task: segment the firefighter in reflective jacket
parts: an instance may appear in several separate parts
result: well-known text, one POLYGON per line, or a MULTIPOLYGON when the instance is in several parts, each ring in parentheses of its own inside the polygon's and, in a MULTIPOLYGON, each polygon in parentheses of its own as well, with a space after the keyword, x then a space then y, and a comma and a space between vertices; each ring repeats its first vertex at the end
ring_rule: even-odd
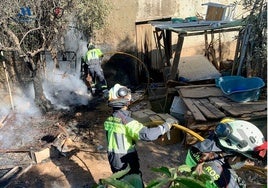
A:
POLYGON ((99 48, 94 48, 96 47, 92 44, 90 42, 87 46, 88 50, 85 56, 85 61, 88 67, 88 70, 87 81, 91 82, 90 83, 91 87, 95 87, 96 85, 95 79, 98 79, 100 83, 101 90, 103 90, 107 89, 107 84, 104 75, 103 70, 101 66, 101 58, 103 57, 103 53, 102 52, 99 48))
POLYGON ((110 165, 111 169, 113 173, 126 169, 129 164, 130 170, 127 174, 137 174, 141 175, 139 160, 137 152, 135 146, 136 141, 140 140, 147 141, 151 141, 155 140, 160 136, 168 132, 174 123, 177 123, 176 119, 168 118, 166 119, 165 123, 156 127, 149 128, 145 126, 141 123, 131 117, 131 113, 127 109, 127 108, 131 101, 131 91, 126 87, 119 84, 115 84, 109 91, 108 105, 113 108, 113 112, 111 116, 104 122, 104 125, 106 132, 108 148, 108 158, 110 165))
POLYGON ((241 168, 245 165, 254 165, 254 159, 264 160, 267 156, 266 153, 267 147, 267 143, 261 131, 253 124, 247 121, 229 118, 224 118, 221 122, 216 125, 214 132, 210 134, 208 138, 201 142, 198 142, 189 148, 186 158, 186 164, 199 174, 205 173, 211 177, 212 182, 207 182, 207 186, 211 188, 225 187, 232 188, 245 188, 247 183, 240 177, 238 175, 235 170, 241 168), (233 159, 239 159, 237 161, 233 159))

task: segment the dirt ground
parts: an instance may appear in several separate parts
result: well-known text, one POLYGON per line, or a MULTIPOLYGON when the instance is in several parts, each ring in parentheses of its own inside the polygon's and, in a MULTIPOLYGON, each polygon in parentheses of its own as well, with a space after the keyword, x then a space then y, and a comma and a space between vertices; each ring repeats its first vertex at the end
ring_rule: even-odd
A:
MULTIPOLYGON (((4 124, 0 130, 0 187, 13 188, 88 188, 93 187, 100 179, 109 177, 111 172, 106 153, 106 146, 105 133, 103 129, 103 123, 107 116, 111 114, 111 109, 103 99, 97 98, 89 102, 91 104, 84 106, 77 106, 67 110, 60 110, 48 113, 44 116, 27 116, 13 112, 6 119, 4 124), (59 148, 55 146, 55 140, 60 133, 64 133, 71 142, 65 147, 59 148), (49 155, 44 155, 43 160, 37 161, 36 155, 41 151, 48 151, 49 155)), ((146 142, 138 141, 137 148, 140 158, 141 170, 143 173, 143 181, 147 184, 161 175, 152 171, 151 168, 164 166, 174 168, 184 163, 186 148, 183 144, 183 137, 181 141, 170 145, 163 145, 158 142, 146 142)), ((266 179, 259 179, 256 173, 243 171, 241 173, 246 174, 243 178, 253 185, 248 187, 261 187, 259 183, 265 183, 266 179)))
MULTIPOLYGON (((44 117, 20 117, 22 124, 18 125, 17 121, 19 114, 10 115, 8 120, 0 130, 1 135, 5 135, 10 143, 1 143, 1 148, 7 147, 1 152, 2 164, 2 174, 7 169, 15 171, 9 179, 1 183, 1 187, 18 188, 29 188, 33 187, 44 188, 71 187, 80 188, 91 187, 101 179, 109 177, 111 173, 106 154, 106 147, 103 123, 106 117, 110 114, 111 110, 103 100, 91 101, 91 105, 77 107, 68 111, 59 111, 48 114, 44 117), (67 132, 72 142, 78 150, 68 153, 57 153, 55 147, 49 145, 49 141, 59 133, 59 123, 67 132), (30 152, 26 152, 29 148, 34 152, 42 151, 46 148, 50 148, 50 157, 37 164, 30 156, 30 152)), ((185 151, 180 143, 171 145, 164 146, 153 142, 144 142, 140 141, 137 145, 140 159, 141 167, 145 184, 154 179, 159 175, 151 171, 151 167, 158 167, 162 166, 171 167, 175 167, 183 163, 185 155, 185 151)))

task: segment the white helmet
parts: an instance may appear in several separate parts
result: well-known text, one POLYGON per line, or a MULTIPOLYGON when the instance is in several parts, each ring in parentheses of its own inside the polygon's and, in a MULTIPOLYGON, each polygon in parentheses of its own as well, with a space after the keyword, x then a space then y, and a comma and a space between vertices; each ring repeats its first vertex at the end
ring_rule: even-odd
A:
POLYGON ((92 43, 90 41, 87 45, 88 50, 94 49, 95 47, 96 46, 92 43))
POLYGON ((108 103, 109 101, 108 105, 112 107, 121 107, 126 106, 130 103, 131 99, 131 90, 126 87, 119 84, 116 84, 109 90, 108 103))
POLYGON ((228 121, 224 120, 219 123, 216 127, 215 129, 215 133, 218 138, 219 143, 219 147, 223 148, 223 150, 227 150, 236 152, 242 154, 247 157, 252 158, 255 156, 256 152, 261 152, 257 154, 263 158, 266 153, 267 147, 265 139, 261 131, 253 124, 249 122, 242 120, 237 120, 229 119, 228 121))

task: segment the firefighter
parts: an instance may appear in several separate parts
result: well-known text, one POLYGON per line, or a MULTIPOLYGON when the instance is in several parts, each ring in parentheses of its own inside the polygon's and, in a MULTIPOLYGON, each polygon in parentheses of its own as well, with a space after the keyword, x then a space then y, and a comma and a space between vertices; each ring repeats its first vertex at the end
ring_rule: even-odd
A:
POLYGON ((115 84, 109 91, 108 102, 108 106, 112 107, 113 111, 111 116, 107 118, 104 124, 105 132, 106 130, 107 142, 108 158, 111 169, 113 173, 126 169, 129 165, 130 169, 129 174, 139 174, 142 181, 142 174, 140 170, 140 166, 138 154, 135 148, 135 144, 137 140, 148 141, 154 141, 162 135, 169 131, 173 124, 177 123, 176 119, 168 118, 166 120, 163 124, 156 127, 149 128, 145 126, 141 123, 131 117, 131 113, 128 109, 128 107, 131 102, 131 90, 126 87, 119 84, 115 84))
POLYGON ((186 159, 186 164, 199 174, 205 173, 211 177, 212 182, 209 184, 211 188, 215 187, 226 187, 235 188, 246 187, 245 181, 240 178, 235 171, 245 165, 254 165, 254 160, 259 159, 263 160, 265 158, 267 147, 267 143, 261 131, 253 124, 247 121, 227 118, 225 118, 216 126, 214 131, 208 138, 201 142, 198 142, 189 149, 186 159), (240 159, 237 161, 233 162, 235 159, 240 159))
POLYGON ((102 51, 98 48, 94 48, 96 47, 91 43, 88 43, 87 47, 88 49, 88 51, 87 51, 84 59, 88 67, 88 74, 86 79, 90 84, 92 90, 96 89, 97 85, 97 81, 99 81, 100 87, 102 88, 99 88, 103 91, 107 89, 107 83, 104 76, 103 70, 101 66, 101 62, 103 55, 102 51))

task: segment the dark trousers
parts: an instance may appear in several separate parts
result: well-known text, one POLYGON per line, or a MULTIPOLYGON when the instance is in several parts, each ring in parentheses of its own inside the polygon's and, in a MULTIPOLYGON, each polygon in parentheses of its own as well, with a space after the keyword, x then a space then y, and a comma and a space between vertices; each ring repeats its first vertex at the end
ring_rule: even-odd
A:
MULTIPOLYGON (((120 178, 121 179, 125 177, 127 175, 136 174, 140 175, 142 183, 143 185, 142 172, 140 171, 140 167, 138 155, 136 151, 135 151, 122 156, 119 161, 122 165, 123 164, 121 168, 119 169, 113 166, 112 162, 110 161, 111 159, 110 157, 114 158, 112 157, 115 157, 111 155, 111 156, 108 155, 108 157, 110 164, 112 172, 115 173, 122 170, 125 170, 129 164, 130 170, 127 174, 120 178)), ((118 161, 118 160, 112 160, 114 161, 118 161)), ((118 166, 117 164, 116 166, 118 166)), ((144 188, 144 185, 143 186, 144 188)))

